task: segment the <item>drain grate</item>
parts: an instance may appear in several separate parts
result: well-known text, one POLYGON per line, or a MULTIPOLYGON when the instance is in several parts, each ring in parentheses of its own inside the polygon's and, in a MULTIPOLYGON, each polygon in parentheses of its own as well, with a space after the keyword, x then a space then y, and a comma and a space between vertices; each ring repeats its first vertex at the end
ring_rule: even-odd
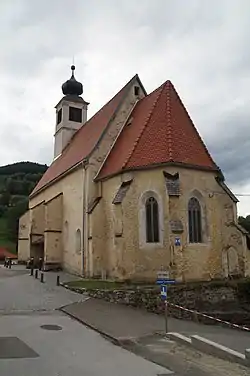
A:
POLYGON ((45 330, 55 331, 59 331, 62 330, 62 327, 57 325, 49 324, 44 324, 46 325, 41 325, 40 327, 45 330))

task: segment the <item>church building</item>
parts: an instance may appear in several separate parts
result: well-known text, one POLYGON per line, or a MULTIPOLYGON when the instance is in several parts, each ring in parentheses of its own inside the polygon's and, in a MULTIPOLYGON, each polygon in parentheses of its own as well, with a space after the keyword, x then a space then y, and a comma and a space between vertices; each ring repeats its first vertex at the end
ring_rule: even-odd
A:
POLYGON ((250 276, 250 251, 248 247, 248 234, 237 222, 237 199, 227 186, 222 172, 210 155, 172 83, 168 80, 148 95, 137 74, 123 88, 89 120, 87 115, 89 103, 83 99, 83 85, 74 78, 75 67, 71 66, 73 76, 62 85, 63 96, 56 106, 56 122, 54 138, 54 160, 31 194, 29 201, 29 210, 20 218, 19 226, 18 256, 20 261, 26 261, 31 257, 43 257, 45 270, 61 267, 66 270, 87 277, 105 278, 123 280, 155 280, 159 270, 168 270, 171 277, 179 281, 205 280, 250 276))

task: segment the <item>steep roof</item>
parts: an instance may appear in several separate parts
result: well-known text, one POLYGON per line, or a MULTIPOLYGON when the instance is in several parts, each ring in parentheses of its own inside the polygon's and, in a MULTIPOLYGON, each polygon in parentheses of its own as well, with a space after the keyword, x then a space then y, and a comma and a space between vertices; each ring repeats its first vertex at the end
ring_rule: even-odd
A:
POLYGON ((185 108, 174 87, 170 81, 167 81, 153 92, 138 102, 132 113, 129 121, 123 128, 120 134, 105 161, 97 177, 99 179, 113 175, 123 170, 128 170, 166 163, 168 162, 185 164, 186 165, 208 169, 219 170, 209 153, 185 108))
POLYGON ((123 88, 88 121, 76 132, 68 146, 63 150, 62 155, 55 160, 53 162, 43 176, 34 189, 30 196, 31 197, 35 195, 53 181, 58 178, 72 168, 77 165, 87 157, 88 157, 104 133, 123 100, 132 83, 137 79, 139 80, 138 75, 135 75, 123 88))

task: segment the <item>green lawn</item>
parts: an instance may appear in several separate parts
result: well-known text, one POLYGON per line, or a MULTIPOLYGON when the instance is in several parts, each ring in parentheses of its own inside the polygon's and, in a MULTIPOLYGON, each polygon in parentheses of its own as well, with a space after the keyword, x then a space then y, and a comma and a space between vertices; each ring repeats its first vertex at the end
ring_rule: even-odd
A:
POLYGON ((124 288, 126 285, 122 282, 109 281, 93 280, 79 280, 75 281, 72 281, 67 283, 68 286, 72 288, 78 288, 97 289, 102 289, 111 290, 124 288))
POLYGON ((156 287, 155 283, 142 282, 138 281, 123 282, 115 281, 98 280, 92 279, 94 280, 80 279, 82 280, 71 281, 66 283, 69 287, 74 288, 98 289, 112 290, 127 289, 136 288, 134 287, 141 288, 154 288, 156 287))

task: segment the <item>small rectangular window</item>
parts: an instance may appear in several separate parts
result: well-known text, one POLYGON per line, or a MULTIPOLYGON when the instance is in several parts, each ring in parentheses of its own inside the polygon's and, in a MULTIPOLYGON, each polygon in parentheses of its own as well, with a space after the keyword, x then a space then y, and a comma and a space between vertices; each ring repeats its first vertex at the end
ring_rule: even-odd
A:
POLYGON ((122 203, 123 200, 129 188, 132 181, 131 179, 130 181, 124 182, 121 185, 119 189, 114 198, 112 203, 114 204, 118 204, 122 203))
POLYGON ((139 95, 139 90, 141 89, 137 86, 134 86, 134 95, 137 96, 139 95))
POLYGON ((60 109, 57 113, 57 124, 59 124, 62 120, 62 109, 60 109))
POLYGON ((82 109, 73 107, 69 107, 69 120, 72 121, 81 123, 82 121, 82 109))

